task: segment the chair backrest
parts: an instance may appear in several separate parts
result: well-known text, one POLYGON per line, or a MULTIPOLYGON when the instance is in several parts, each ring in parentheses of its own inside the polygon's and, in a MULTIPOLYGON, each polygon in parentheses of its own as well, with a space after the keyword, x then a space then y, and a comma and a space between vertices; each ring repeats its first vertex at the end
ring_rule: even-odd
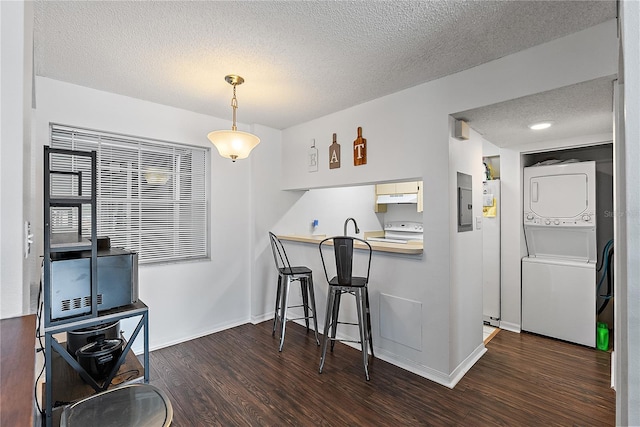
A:
POLYGON ((275 264, 279 272, 283 269, 288 269, 286 270, 291 271, 291 267, 282 242, 278 239, 276 235, 271 232, 269 232, 270 241, 275 264))
POLYGON ((364 240, 355 237, 347 236, 335 236, 324 239, 320 242, 319 247, 322 263, 328 283, 330 280, 323 253, 323 246, 327 246, 331 243, 334 249, 335 268, 338 284, 342 286, 350 286, 352 283, 354 264, 353 260, 354 242, 360 242, 365 245, 365 250, 368 250, 368 257, 366 267, 366 272, 364 276, 358 276, 364 278, 366 283, 368 283, 371 261, 372 249, 369 243, 364 240))

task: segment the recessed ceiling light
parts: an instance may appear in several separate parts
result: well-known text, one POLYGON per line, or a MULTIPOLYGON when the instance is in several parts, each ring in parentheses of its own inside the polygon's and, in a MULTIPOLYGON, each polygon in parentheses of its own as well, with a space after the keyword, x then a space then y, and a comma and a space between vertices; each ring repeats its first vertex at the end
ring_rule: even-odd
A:
POLYGON ((539 130, 546 129, 552 126, 553 122, 551 121, 545 121, 543 122, 539 122, 531 124, 528 127, 533 130, 539 130))

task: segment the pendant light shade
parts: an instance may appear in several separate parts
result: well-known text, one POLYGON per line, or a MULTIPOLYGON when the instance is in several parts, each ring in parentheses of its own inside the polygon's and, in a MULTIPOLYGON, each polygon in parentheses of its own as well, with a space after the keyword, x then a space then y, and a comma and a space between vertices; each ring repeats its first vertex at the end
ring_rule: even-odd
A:
POLYGON ((231 130, 225 130, 213 131, 208 134, 208 138, 218 150, 219 154, 223 157, 228 158, 235 162, 238 159, 242 159, 247 158, 252 150, 259 144, 260 140, 257 136, 247 132, 238 131, 236 124, 236 112, 237 108, 236 86, 245 82, 242 77, 235 75, 226 75, 225 80, 233 86, 233 96, 231 104, 233 113, 233 121, 231 130))
POLYGON ((258 137, 250 133, 234 130, 221 130, 217 131, 213 131, 208 134, 208 138, 218 150, 219 154, 223 157, 234 160, 247 158, 252 150, 254 148, 259 144, 260 140, 258 137))

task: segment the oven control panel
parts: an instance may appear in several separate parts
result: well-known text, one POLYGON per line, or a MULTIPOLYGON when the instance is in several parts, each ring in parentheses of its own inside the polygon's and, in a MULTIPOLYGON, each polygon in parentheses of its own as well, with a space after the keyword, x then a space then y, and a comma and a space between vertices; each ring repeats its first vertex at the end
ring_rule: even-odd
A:
POLYGON ((406 221, 391 221, 386 223, 385 223, 384 227, 385 231, 394 231, 418 233, 423 233, 423 224, 418 222, 406 221))

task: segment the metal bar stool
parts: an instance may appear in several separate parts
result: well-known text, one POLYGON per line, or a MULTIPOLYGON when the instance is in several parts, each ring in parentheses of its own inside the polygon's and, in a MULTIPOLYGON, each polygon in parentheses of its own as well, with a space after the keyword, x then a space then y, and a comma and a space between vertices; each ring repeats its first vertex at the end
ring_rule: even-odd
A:
POLYGON ((313 317, 315 332, 315 337, 317 345, 319 346, 318 331, 314 291, 312 274, 312 270, 304 266, 291 266, 282 242, 271 232, 269 232, 270 240, 275 263, 278 273, 278 278, 273 327, 272 335, 275 335, 278 321, 280 321, 280 340, 279 351, 282 351, 285 337, 286 320, 305 320, 307 332, 309 331, 309 319, 313 317), (303 304, 288 306, 288 299, 291 282, 300 282, 303 304), (304 317, 287 318, 287 310, 290 308, 298 308, 302 307, 304 311, 304 317))
POLYGON ((321 374, 325 361, 328 342, 331 342, 331 351, 333 351, 335 341, 356 342, 361 344, 363 361, 366 379, 369 380, 367 342, 373 358, 373 349, 369 303, 367 284, 368 284, 372 252, 371 246, 364 240, 349 236, 337 236, 324 239, 318 244, 325 274, 329 286, 323 339, 322 352, 319 370, 321 374), (349 293, 355 295, 358 320, 358 323, 342 322, 338 320, 340 302, 342 293, 349 293), (368 255, 366 263, 366 276, 353 276, 353 250, 355 241, 360 242, 368 249, 368 255), (337 324, 359 325, 360 340, 336 339, 337 324), (329 279, 327 267, 323 253, 323 248, 328 246, 333 243, 336 275, 329 279))

